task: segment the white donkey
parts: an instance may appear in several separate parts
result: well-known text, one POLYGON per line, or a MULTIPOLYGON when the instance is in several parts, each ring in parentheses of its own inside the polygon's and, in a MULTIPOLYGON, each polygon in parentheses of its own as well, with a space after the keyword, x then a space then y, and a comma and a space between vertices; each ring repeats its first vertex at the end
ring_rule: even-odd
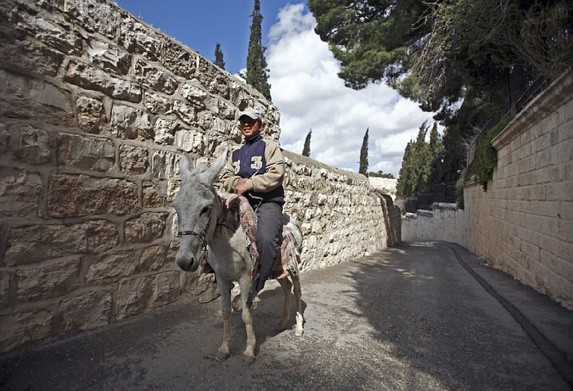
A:
MULTIPOLYGON (((223 342, 216 355, 217 360, 224 360, 230 356, 229 345, 232 333, 230 320, 231 308, 231 291, 234 281, 239 283, 241 295, 242 318, 246 328, 247 344, 244 353, 245 363, 250 364, 255 360, 254 351, 256 343, 251 308, 246 305, 248 292, 251 286, 251 276, 254 261, 249 250, 250 241, 239 219, 239 212, 229 208, 215 190, 214 183, 225 164, 227 154, 226 150, 211 166, 199 165, 195 168, 191 168, 193 161, 184 153, 180 161, 181 183, 179 192, 172 203, 177 212, 180 241, 180 247, 175 260, 183 271, 195 271, 209 250, 208 262, 215 272, 218 287, 221 293, 221 298, 223 325, 223 342)), ((297 307, 295 332, 297 336, 303 334, 303 322, 300 282, 296 265, 300 258, 300 244, 302 237, 295 224, 289 222, 283 229, 283 243, 286 236, 291 235, 289 240, 298 242, 291 249, 289 256, 296 259, 285 262, 285 254, 282 250, 282 264, 290 264, 282 275, 277 277, 284 294, 283 310, 277 329, 284 329, 290 317, 291 289, 294 291, 297 307)))

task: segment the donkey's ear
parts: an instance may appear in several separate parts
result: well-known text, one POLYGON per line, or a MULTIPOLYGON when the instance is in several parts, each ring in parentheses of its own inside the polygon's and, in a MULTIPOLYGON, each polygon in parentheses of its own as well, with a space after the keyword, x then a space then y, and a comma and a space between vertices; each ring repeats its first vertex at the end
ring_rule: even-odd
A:
POLYGON ((225 165, 226 163, 228 150, 226 148, 221 154, 212 164, 202 175, 205 179, 207 183, 214 183, 217 177, 225 165))
POLYGON ((182 176, 187 176, 191 175, 192 171, 193 160, 191 158, 187 153, 183 153, 181 156, 180 163, 180 171, 182 176))

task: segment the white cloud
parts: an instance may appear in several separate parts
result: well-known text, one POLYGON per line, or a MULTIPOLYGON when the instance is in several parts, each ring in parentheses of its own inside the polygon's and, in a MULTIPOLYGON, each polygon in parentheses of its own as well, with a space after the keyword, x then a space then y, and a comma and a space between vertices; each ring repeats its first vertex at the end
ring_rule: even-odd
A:
POLYGON ((281 111, 281 144, 285 149, 298 153, 302 152, 306 136, 312 128, 310 148, 312 158, 333 166, 354 171, 358 171, 360 150, 366 129, 369 128, 369 170, 389 172, 397 176, 401 165, 403 152, 407 142, 415 137, 421 124, 426 120, 432 123, 432 114, 422 112, 415 103, 400 97, 394 90, 383 84, 373 84, 357 91, 345 87, 343 81, 337 76, 340 66, 324 42, 313 32, 316 22, 312 14, 301 4, 289 4, 280 10, 276 22, 270 30, 267 57, 273 102, 281 111))

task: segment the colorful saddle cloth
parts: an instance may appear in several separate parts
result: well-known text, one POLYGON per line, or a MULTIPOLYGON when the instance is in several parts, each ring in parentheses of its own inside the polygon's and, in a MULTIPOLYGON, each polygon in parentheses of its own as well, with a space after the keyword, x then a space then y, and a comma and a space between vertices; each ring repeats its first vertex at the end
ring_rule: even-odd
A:
MULTIPOLYGON (((250 243, 248 247, 254 261, 250 278, 255 279, 258 274, 259 264, 259 255, 256 247, 257 215, 246 198, 232 194, 220 195, 222 203, 226 206, 229 211, 234 212, 239 216, 241 226, 246 234, 250 243)), ((299 274, 300 253, 299 249, 300 245, 297 241, 290 223, 283 225, 283 231, 280 246, 280 252, 278 258, 275 262, 273 269, 269 278, 274 279, 280 279, 288 276, 289 272, 295 274, 299 274)))

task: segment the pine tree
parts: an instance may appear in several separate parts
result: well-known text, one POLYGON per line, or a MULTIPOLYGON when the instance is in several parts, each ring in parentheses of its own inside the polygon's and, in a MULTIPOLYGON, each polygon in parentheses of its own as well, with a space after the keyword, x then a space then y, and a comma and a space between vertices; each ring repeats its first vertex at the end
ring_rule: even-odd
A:
POLYGON ((305 142, 302 153, 303 156, 310 157, 310 145, 312 130, 310 130, 306 137, 305 142))
POLYGON ((217 42, 216 44, 215 51, 215 65, 223 69, 225 69, 225 65, 224 58, 220 43, 217 42))
POLYGON ((253 13, 251 14, 252 19, 247 60, 246 82, 256 89, 266 98, 270 101, 271 100, 270 85, 268 82, 268 73, 267 64, 264 53, 265 53, 266 49, 262 44, 262 30, 261 26, 263 17, 260 11, 260 0, 255 0, 253 13))
POLYGON ((368 137, 369 129, 368 127, 364 136, 360 154, 359 173, 367 176, 368 166, 368 137))

